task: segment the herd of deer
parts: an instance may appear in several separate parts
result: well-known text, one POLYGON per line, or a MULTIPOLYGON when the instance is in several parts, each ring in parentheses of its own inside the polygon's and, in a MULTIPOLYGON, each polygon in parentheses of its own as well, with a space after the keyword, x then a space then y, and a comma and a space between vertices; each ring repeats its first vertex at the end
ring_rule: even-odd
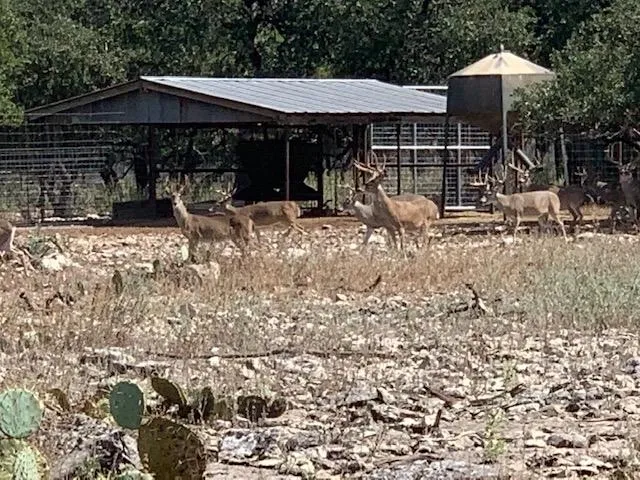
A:
MULTIPOLYGON (((583 217, 581 209, 589 200, 611 205, 611 228, 612 234, 621 209, 629 212, 636 228, 640 226, 638 222, 638 209, 640 205, 640 181, 634 178, 632 164, 619 164, 619 185, 609 184, 597 181, 583 169, 575 173, 580 179, 580 185, 559 186, 532 184, 529 170, 523 170, 510 163, 510 168, 520 173, 524 192, 507 195, 500 193, 505 181, 505 175, 492 177, 479 175, 478 180, 468 183, 479 189, 478 203, 482 205, 493 204, 514 224, 514 240, 523 216, 536 216, 542 231, 550 218, 560 227, 563 237, 567 239, 565 227, 559 216, 561 209, 571 212, 574 227, 582 223, 583 217)), ((230 203, 233 193, 225 192, 225 198, 219 202, 222 211, 214 206, 209 210, 215 214, 210 216, 191 214, 187 209, 182 199, 182 193, 189 183, 185 183, 180 187, 169 188, 174 217, 183 235, 188 239, 189 257, 193 260, 199 243, 231 240, 244 253, 254 235, 260 244, 259 228, 269 225, 282 224, 287 226, 287 236, 294 230, 303 234, 307 231, 298 224, 301 210, 295 201, 278 201, 262 202, 242 207, 234 207, 230 203)), ((425 245, 429 240, 429 228, 439 217, 439 208, 432 200, 418 194, 387 195, 382 185, 385 172, 385 165, 355 163, 355 167, 366 174, 363 189, 359 192, 352 189, 346 201, 349 210, 366 228, 363 244, 364 249, 375 229, 383 227, 394 248, 398 247, 397 236, 401 251, 405 251, 405 231, 417 232, 416 246, 421 236, 425 245), (372 196, 371 203, 363 203, 356 198, 356 193, 372 196)), ((0 220, 0 255, 10 251, 16 228, 6 220, 0 220)))
MULTIPOLYGON (((580 185, 557 186, 531 183, 531 173, 510 163, 509 168, 520 173, 524 192, 507 195, 500 193, 505 181, 506 175, 492 177, 479 175, 479 179, 468 184, 479 189, 478 204, 483 205, 494 204, 514 226, 514 240, 523 216, 536 216, 542 232, 550 219, 558 225, 566 241, 567 236, 564 224, 560 217, 560 211, 565 210, 572 214, 574 229, 583 223, 582 207, 591 200, 611 206, 611 228, 613 233, 621 209, 628 210, 634 223, 638 226, 637 210, 640 205, 640 182, 634 178, 632 164, 617 164, 619 169, 619 185, 601 182, 581 168, 575 175, 580 178, 580 185)), ((355 163, 355 167, 367 175, 360 193, 349 187, 351 191, 345 203, 351 212, 366 228, 363 243, 364 249, 375 229, 383 227, 394 249, 399 246, 404 253, 405 245, 405 231, 417 232, 416 245, 423 239, 423 245, 429 241, 429 228, 439 217, 439 210, 436 203, 422 195, 408 194, 388 196, 381 184, 385 174, 385 165, 355 163), (373 201, 365 203, 357 199, 357 193, 371 196, 373 201)), ((224 211, 210 217, 189 214, 181 198, 181 190, 173 190, 171 195, 174 214, 183 234, 189 239, 189 253, 194 251, 200 241, 212 241, 230 239, 244 252, 253 234, 260 243, 258 227, 280 223, 288 226, 287 235, 294 230, 303 233, 307 233, 298 223, 300 209, 294 201, 263 202, 239 208, 230 205, 231 194, 226 193, 226 197, 221 203, 224 211)))

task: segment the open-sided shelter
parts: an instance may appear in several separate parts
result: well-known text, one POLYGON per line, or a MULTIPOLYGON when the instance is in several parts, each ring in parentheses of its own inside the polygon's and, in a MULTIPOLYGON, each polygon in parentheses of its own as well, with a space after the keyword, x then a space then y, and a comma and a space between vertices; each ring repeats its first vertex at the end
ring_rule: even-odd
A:
MULTIPOLYGON (((412 90, 375 80, 363 79, 290 79, 268 78, 215 78, 197 77, 143 76, 136 80, 29 110, 27 114, 31 122, 58 124, 121 125, 147 125, 151 131, 158 128, 202 127, 213 128, 270 128, 274 129, 311 128, 318 126, 352 125, 363 127, 357 130, 365 136, 366 126, 376 122, 394 122, 399 124, 409 122, 432 121, 436 118, 443 119, 446 113, 446 97, 412 90)), ((282 198, 298 199, 291 175, 289 137, 285 134, 284 159, 282 173, 282 198)), ((154 183, 157 173, 155 169, 156 161, 152 159, 149 164, 154 183)), ((318 200, 322 203, 322 185, 318 185, 318 200)), ((149 188, 150 196, 155 200, 155 188, 149 188)), ((358 141, 366 149, 365 138, 358 141)))

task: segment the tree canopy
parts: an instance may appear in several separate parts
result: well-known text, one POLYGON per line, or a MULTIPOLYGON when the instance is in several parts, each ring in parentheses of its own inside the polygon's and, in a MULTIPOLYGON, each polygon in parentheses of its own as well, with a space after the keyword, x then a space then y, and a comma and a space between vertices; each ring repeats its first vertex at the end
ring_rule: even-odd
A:
POLYGON ((639 54, 633 43, 640 32, 640 4, 632 0, 365 0, 345 2, 338 0, 197 0, 61 0, 55 3, 38 0, 0 0, 0 116, 15 119, 22 109, 40 105, 133 78, 141 74, 231 76, 370 77, 403 84, 422 83, 444 84, 448 75, 504 45, 507 49, 556 70, 557 80, 528 92, 519 106, 527 129, 568 123, 578 128, 597 128, 637 121, 639 54))

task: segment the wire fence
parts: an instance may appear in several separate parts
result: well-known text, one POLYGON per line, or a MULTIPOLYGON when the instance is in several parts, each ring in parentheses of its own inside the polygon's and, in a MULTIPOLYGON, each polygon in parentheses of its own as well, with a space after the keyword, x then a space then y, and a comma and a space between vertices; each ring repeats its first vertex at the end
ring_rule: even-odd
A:
MULTIPOLYGON (((378 158, 387 160, 387 175, 385 187, 388 191, 396 193, 416 193, 437 198, 441 193, 442 178, 444 161, 446 128, 444 124, 416 124, 402 125, 400 132, 400 166, 398 170, 398 126, 394 124, 373 124, 372 129, 372 149, 378 158)), ((490 148, 488 134, 477 128, 467 125, 458 123, 449 125, 447 148, 449 152, 448 166, 446 176, 447 188, 446 209, 470 209, 475 205, 476 190, 466 184, 470 179, 467 170, 478 162, 490 148)))

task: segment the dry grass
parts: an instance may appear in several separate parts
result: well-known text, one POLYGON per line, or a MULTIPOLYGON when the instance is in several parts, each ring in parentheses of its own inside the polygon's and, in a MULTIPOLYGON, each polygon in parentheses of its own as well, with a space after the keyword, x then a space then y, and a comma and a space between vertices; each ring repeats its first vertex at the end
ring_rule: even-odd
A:
MULTIPOLYGON (((487 375, 505 379, 513 367, 507 360, 495 357, 496 351, 518 352, 532 341, 548 342, 553 338, 616 336, 617 355, 598 359, 598 366, 618 364, 623 356, 633 354, 640 316, 640 255, 636 237, 603 235, 575 240, 568 245, 560 238, 527 236, 515 246, 503 243, 498 235, 472 235, 470 230, 460 227, 405 259, 374 244, 368 253, 358 254, 360 238, 353 229, 316 230, 309 239, 293 238, 278 246, 274 241, 248 259, 220 256, 220 280, 204 275, 202 284, 192 281, 196 276, 175 265, 176 252, 183 239, 173 230, 156 233, 71 234, 64 237, 69 256, 81 266, 56 273, 16 274, 2 267, 0 330, 0 387, 19 384, 42 391, 55 386, 70 391, 73 401, 79 403, 107 380, 100 368, 79 363, 85 349, 121 347, 140 360, 176 355, 164 373, 194 386, 211 383, 219 393, 243 390, 280 391, 291 397, 320 396, 341 391, 359 379, 401 390, 414 389, 426 380, 415 366, 417 352, 427 350, 432 362, 447 361, 451 376, 440 381, 455 383, 465 376, 472 379, 467 391, 476 395, 490 390, 487 375), (363 352, 361 357, 323 359, 322 369, 310 374, 303 354, 297 367, 275 357, 262 360, 263 367, 249 371, 243 362, 223 360, 219 365, 202 360, 201 356, 238 352, 263 352, 277 348, 324 351, 341 350, 363 352), (472 284, 497 315, 481 316, 473 311, 450 313, 452 307, 471 298, 465 284, 472 284), (136 264, 158 258, 167 271, 154 277, 136 264), (110 279, 116 267, 123 273, 124 291, 116 292, 110 279), (70 306, 53 300, 47 310, 45 302, 57 292, 74 297, 70 306), (375 357, 382 352, 397 357, 383 362, 375 357), (24 291, 35 311, 18 295, 24 291), (113 254, 97 255, 108 246, 113 254), (319 375, 310 387, 308 375, 319 375)), ((537 359, 546 373, 554 369, 543 356, 537 359)), ((544 384, 545 373, 536 381, 544 384)))

